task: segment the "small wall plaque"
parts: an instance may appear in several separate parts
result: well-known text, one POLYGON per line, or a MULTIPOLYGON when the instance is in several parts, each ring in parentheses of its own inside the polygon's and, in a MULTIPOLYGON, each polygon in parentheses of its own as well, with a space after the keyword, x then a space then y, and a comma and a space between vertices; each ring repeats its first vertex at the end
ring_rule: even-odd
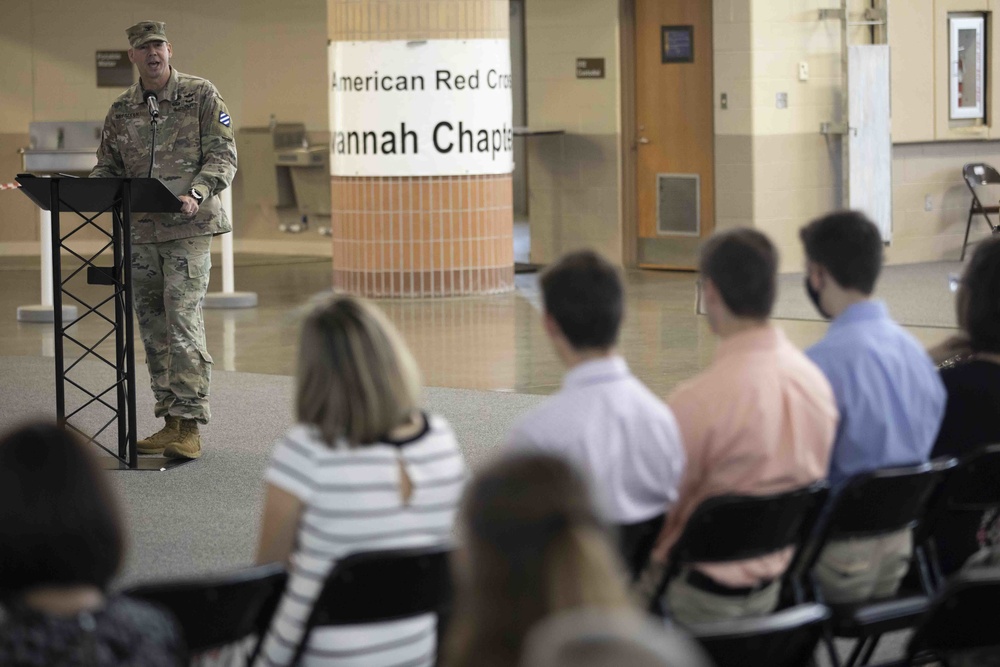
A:
POLYGON ((129 60, 127 51, 96 51, 97 86, 121 88, 130 86, 134 81, 132 64, 129 60))
POLYGON ((578 58, 576 61, 576 78, 581 79, 601 79, 605 78, 605 58, 578 58))
POLYGON ((693 25, 683 26, 661 26, 661 63, 690 63, 694 62, 693 39, 693 25))

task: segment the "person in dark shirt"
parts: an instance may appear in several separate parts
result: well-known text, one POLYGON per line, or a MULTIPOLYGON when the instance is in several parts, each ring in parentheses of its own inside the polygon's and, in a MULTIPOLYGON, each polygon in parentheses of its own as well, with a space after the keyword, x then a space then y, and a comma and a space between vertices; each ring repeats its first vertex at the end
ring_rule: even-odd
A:
MULTIPOLYGON (((938 347, 951 353, 940 365, 940 372, 947 391, 947 401, 945 415, 932 453, 934 457, 947 456, 962 457, 985 445, 1000 443, 1000 237, 992 237, 978 246, 960 282, 956 302, 961 333, 938 347)), ((1000 526, 996 511, 990 511, 981 517, 958 515, 949 518, 935 536, 943 571, 948 574, 960 568, 971 555, 981 548, 1000 544, 1000 526)))
POLYGON ((117 503, 94 458, 76 438, 54 425, 40 423, 22 427, 0 439, 0 665, 7 667, 121 667, 178 667, 186 663, 186 651, 173 617, 149 604, 119 596, 108 596, 105 590, 123 561, 124 535, 117 503))

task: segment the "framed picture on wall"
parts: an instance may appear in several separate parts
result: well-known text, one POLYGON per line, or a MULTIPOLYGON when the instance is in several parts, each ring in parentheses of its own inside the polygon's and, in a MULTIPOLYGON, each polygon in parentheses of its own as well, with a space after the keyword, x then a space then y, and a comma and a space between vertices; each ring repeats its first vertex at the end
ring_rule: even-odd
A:
POLYGON ((694 62, 693 41, 693 25, 681 25, 679 26, 661 26, 661 63, 690 63, 694 62))
POLYGON ((985 15, 961 14, 949 16, 949 46, 950 64, 949 69, 950 119, 985 119, 985 80, 984 73, 986 65, 985 42, 985 15))

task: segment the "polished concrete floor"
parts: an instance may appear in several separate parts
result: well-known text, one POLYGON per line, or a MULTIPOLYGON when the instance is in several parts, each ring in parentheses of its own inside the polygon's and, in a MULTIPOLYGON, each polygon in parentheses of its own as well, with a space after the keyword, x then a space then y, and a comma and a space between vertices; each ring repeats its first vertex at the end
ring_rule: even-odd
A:
MULTIPOLYGON (((516 292, 499 296, 379 302, 403 333, 420 363, 426 385, 546 394, 559 388, 563 371, 546 338, 539 319, 536 274, 520 274, 516 292)), ((236 289, 258 293, 259 306, 244 310, 206 310, 207 339, 217 369, 284 375, 294 375, 298 325, 312 300, 330 292, 331 266, 328 258, 237 256, 236 289)), ((716 343, 704 317, 695 314, 695 275, 688 273, 634 271, 627 273, 627 312, 619 346, 635 373, 659 395, 666 395, 677 383, 697 373, 709 363, 716 343)), ((53 356, 53 326, 17 322, 16 307, 39 302, 38 258, 0 258, 0 355, 53 356)), ((794 343, 804 347, 821 338, 827 326, 822 321, 779 321, 794 343)), ((81 342, 91 345, 108 330, 107 324, 90 315, 71 330, 81 342)), ((910 331, 927 346, 953 333, 949 329, 910 327, 910 331)), ((72 290, 89 302, 105 298, 108 288, 75 284, 72 290)), ((215 267, 210 290, 218 289, 222 279, 215 267)), ((75 358, 82 350, 70 344, 67 354, 75 358)), ((98 348, 113 357, 111 341, 98 348)), ((137 362, 142 364, 142 347, 136 343, 137 362)))

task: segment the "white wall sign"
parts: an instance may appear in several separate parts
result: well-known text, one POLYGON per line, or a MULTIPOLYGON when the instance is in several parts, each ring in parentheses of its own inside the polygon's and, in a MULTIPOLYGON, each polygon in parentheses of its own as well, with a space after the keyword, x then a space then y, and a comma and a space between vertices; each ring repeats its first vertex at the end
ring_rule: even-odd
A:
POLYGON ((329 45, 329 78, 332 175, 344 176, 415 176, 501 174, 513 171, 512 82, 508 40, 497 39, 337 42, 329 45))

